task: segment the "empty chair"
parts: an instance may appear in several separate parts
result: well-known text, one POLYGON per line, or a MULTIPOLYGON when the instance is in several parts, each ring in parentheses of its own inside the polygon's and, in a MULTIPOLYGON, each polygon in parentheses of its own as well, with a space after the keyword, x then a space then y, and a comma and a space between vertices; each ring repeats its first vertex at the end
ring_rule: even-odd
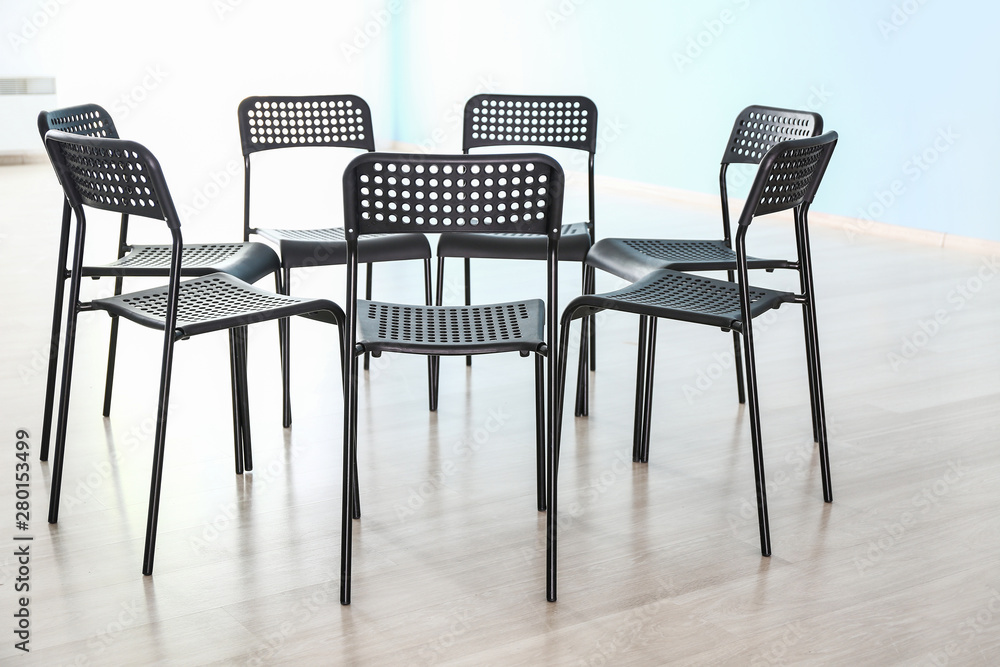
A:
MULTIPOLYGON (((213 243, 209 244, 184 244, 181 271, 184 276, 199 276, 217 272, 226 272, 252 284, 271 273, 280 288, 279 262, 276 253, 264 243, 213 243)), ((122 293, 124 277, 167 277, 171 263, 171 247, 167 245, 138 245, 128 241, 129 213, 123 211, 120 224, 117 259, 109 264, 96 266, 81 266, 82 275, 89 277, 115 277, 114 295, 122 293)), ((60 235, 47 375, 40 455, 41 460, 47 460, 50 438, 65 285, 66 279, 72 276, 66 267, 70 232, 71 210, 68 200, 64 200, 62 223, 60 235)), ((43 139, 48 130, 58 130, 85 136, 119 138, 112 118, 106 110, 93 103, 51 111, 42 111, 38 117, 38 129, 43 139)), ((115 367, 118 327, 118 315, 112 315, 109 352, 105 388, 103 415, 109 417, 115 367)))
MULTIPOLYGON (((561 317, 560 354, 566 353, 572 320, 604 310, 627 312, 650 318, 664 318, 732 330, 741 335, 746 368, 750 426, 762 556, 771 555, 766 499, 752 319, 785 303, 802 304, 811 410, 819 453, 824 501, 832 502, 811 255, 809 246, 808 211, 837 141, 837 133, 830 132, 821 136, 780 142, 764 154, 739 220, 735 237, 736 281, 723 281, 668 269, 655 270, 628 287, 609 293, 580 296, 569 304, 561 317), (799 272, 801 292, 796 293, 753 287, 748 282, 749 260, 746 253, 746 237, 756 217, 793 209, 797 257, 793 267, 799 272)), ((557 429, 548 452, 548 518, 547 595, 550 602, 556 599, 556 542, 559 439, 565 372, 565 356, 559 356, 560 370, 555 419, 557 429)), ((649 420, 651 412, 652 367, 650 363, 647 389, 641 417, 649 420)), ((649 451, 639 451, 639 460, 646 460, 649 451)))
POLYGON ((557 162, 544 155, 429 156, 373 153, 355 158, 344 175, 345 227, 348 251, 347 325, 343 500, 341 602, 349 605, 351 586, 352 516, 356 516, 356 478, 350 474, 357 454, 358 356, 367 353, 397 352, 437 356, 517 352, 523 357, 535 354, 536 464, 538 510, 545 510, 544 442, 551 437, 553 394, 553 326, 557 315, 558 257, 564 175, 557 162), (536 235, 546 240, 547 300, 531 299, 493 304, 457 306, 423 306, 358 300, 357 270, 360 235, 406 233, 414 230, 430 233, 508 233, 536 235), (545 401, 543 357, 548 359, 548 405, 545 401))
MULTIPOLYGON (((242 151, 244 158, 244 240, 254 233, 278 245, 281 265, 283 293, 290 294, 292 269, 317 266, 342 265, 346 263, 346 245, 343 227, 324 226, 317 229, 315 220, 299 220, 292 215, 263 227, 251 222, 251 156, 264 151, 283 149, 319 147, 369 151, 375 150, 370 107, 362 98, 354 95, 312 95, 308 96, 255 96, 246 98, 239 104, 238 114, 242 151)), ((421 233, 367 236, 359 244, 360 261, 368 265, 366 277, 366 298, 371 298, 373 263, 400 260, 423 260, 426 304, 431 305, 430 245, 421 233)), ((286 321, 280 324, 283 354, 283 424, 287 427, 291 422, 289 350, 289 329, 286 321)), ((335 210, 319 210, 316 215, 325 225, 335 217, 335 210)), ((292 191, 289 196, 298 199, 303 197, 299 191, 292 191)), ((312 197, 319 204, 325 200, 321 197, 312 197)))
MULTIPOLYGON (((583 96, 557 95, 517 95, 488 93, 474 96, 466 102, 463 118, 463 153, 494 147, 535 146, 579 151, 587 160, 587 221, 563 224, 559 245, 559 260, 580 262, 582 269, 582 293, 594 293, 594 270, 582 263, 595 239, 595 197, 594 168, 597 140, 597 108, 593 101, 583 96)), ((446 232, 439 238, 437 247, 438 267, 437 304, 442 305, 445 258, 464 258, 465 304, 471 304, 471 258, 546 260, 545 238, 539 236, 515 234, 455 234, 446 232)), ((591 371, 596 364, 595 331, 585 326, 581 338, 579 390, 584 397, 587 393, 587 357, 589 352, 591 371)))
POLYGON ((343 311, 333 302, 321 299, 304 299, 266 292, 226 273, 214 273, 182 282, 182 238, 180 221, 157 160, 139 143, 118 139, 81 136, 59 131, 48 131, 44 143, 76 221, 63 360, 63 367, 51 479, 51 492, 48 521, 57 522, 65 451, 78 313, 97 309, 164 332, 150 494, 142 572, 152 574, 165 447, 168 399, 175 341, 196 335, 225 329, 230 331, 232 367, 236 469, 241 472, 244 461, 250 466, 249 438, 239 438, 239 430, 249 428, 245 364, 247 324, 305 314, 343 327, 343 311), (96 209, 163 220, 171 234, 168 285, 80 303, 88 209, 96 209))
MULTIPOLYGON (((818 135, 822 132, 823 120, 819 113, 753 105, 742 110, 735 120, 722 158, 719 179, 722 225, 722 239, 605 238, 597 242, 587 255, 587 265, 632 282, 640 279, 652 271, 665 268, 683 271, 727 271, 728 280, 733 281, 736 259, 732 246, 727 180, 730 164, 758 164, 767 151, 778 142, 818 135)), ((640 377, 655 351, 656 323, 640 317, 639 357, 638 370, 640 377)), ((788 259, 766 259, 747 257, 748 267, 754 269, 794 268, 788 259)), ((738 334, 734 333, 734 350, 739 403, 746 402, 738 334)), ((642 440, 648 439, 648 429, 637 423, 635 448, 640 450, 642 440)), ((576 414, 587 414, 586 395, 579 394, 576 414)))

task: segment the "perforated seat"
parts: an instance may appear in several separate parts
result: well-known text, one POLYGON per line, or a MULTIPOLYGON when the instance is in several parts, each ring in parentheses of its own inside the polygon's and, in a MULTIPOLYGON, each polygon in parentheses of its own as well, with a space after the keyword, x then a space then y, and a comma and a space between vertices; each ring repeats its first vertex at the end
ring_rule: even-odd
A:
MULTIPOLYGON (((233 411, 235 467, 238 475, 252 468, 248 390, 246 374, 247 329, 248 325, 298 315, 307 315, 339 326, 342 351, 344 314, 338 305, 325 299, 307 299, 266 292, 226 273, 213 273, 182 282, 183 262, 187 254, 182 240, 180 220, 156 159, 139 143, 112 138, 79 136, 55 130, 45 134, 45 146, 76 221, 76 238, 73 252, 61 389, 52 468, 48 521, 55 524, 58 519, 78 316, 81 311, 103 310, 113 316, 164 332, 153 453, 153 464, 142 571, 147 575, 152 573, 162 481, 169 393, 175 342, 195 335, 224 330, 229 330, 233 411), (170 232, 168 285, 99 299, 86 303, 80 303, 87 221, 85 210, 92 208, 164 221, 170 232)), ((214 261, 227 250, 216 246, 200 246, 192 254, 214 261)))
MULTIPOLYGON (((179 283, 176 319, 173 327, 179 339, 245 325, 299 315, 312 315, 311 319, 317 319, 340 325, 344 320, 343 311, 336 303, 323 300, 298 298, 262 290, 225 273, 217 273, 179 283), (326 310, 319 310, 320 304, 326 310)), ((168 287, 164 286, 91 301, 92 308, 118 315, 147 327, 161 330, 165 329, 170 298, 168 287)))
MULTIPOLYGON (((276 286, 280 287, 280 264, 277 254, 264 243, 235 243, 191 244, 183 246, 181 274, 190 277, 223 271, 248 282, 255 282, 270 274, 274 276, 276 286)), ((168 277, 171 260, 171 245, 135 245, 128 242, 128 213, 121 216, 117 259, 109 264, 82 267, 82 275, 89 277, 116 277, 114 293, 121 294, 125 277, 168 277)), ((41 461, 48 458, 54 402, 65 282, 69 275, 66 268, 71 212, 68 203, 64 202, 50 343, 40 453, 41 461)), ((83 136, 118 138, 117 130, 109 112, 95 104, 88 104, 51 111, 42 111, 38 117, 38 128, 42 139, 49 130, 59 130, 83 136)), ((117 317, 112 317, 103 411, 104 417, 110 414, 116 355, 118 327, 117 317)))
POLYGON ((350 604, 353 520, 359 518, 357 461, 358 357, 365 354, 407 353, 428 355, 432 369, 431 404, 437 403, 439 361, 442 356, 516 352, 523 357, 535 355, 535 445, 536 503, 539 511, 545 511, 546 442, 552 442, 554 387, 553 326, 557 315, 558 259, 564 177, 559 164, 545 155, 424 155, 371 153, 357 157, 346 169, 343 186, 348 265, 346 309, 346 375, 341 557, 341 603, 350 604), (358 300, 358 266, 362 234, 405 234, 415 230, 425 233, 450 233, 457 236, 505 234, 546 239, 546 299, 464 306, 429 306, 358 300), (548 391, 545 386, 545 359, 548 363, 548 391))
POLYGON ((466 355, 513 351, 538 352, 545 344, 544 332, 545 308, 543 300, 535 300, 465 307, 412 306, 359 300, 358 304, 359 342, 366 350, 380 353, 384 351, 409 353, 466 355))
MULTIPOLYGON (((346 264, 346 246, 343 227, 330 228, 301 230, 295 229, 257 229, 256 234, 279 244, 281 255, 286 266, 293 267, 312 266, 318 264, 346 264)), ((423 235, 383 235, 367 235, 359 245, 359 262, 367 264, 375 262, 420 259, 429 261, 431 257, 430 247, 423 235), (414 243, 414 237, 419 237, 418 241, 414 243)))
MULTIPOLYGON (((557 399, 548 468, 547 563, 548 600, 556 600, 558 467, 567 352, 572 322, 606 309, 636 314, 654 330, 659 317, 731 330, 742 338, 747 378, 748 409, 745 414, 750 426, 761 552, 764 557, 771 553, 752 319, 786 303, 802 304, 814 442, 818 444, 818 457, 824 502, 833 502, 821 375, 812 264, 808 230, 808 212, 836 144, 838 134, 831 132, 820 136, 776 143, 763 157, 739 220, 735 241, 737 281, 724 281, 667 269, 656 270, 629 286, 612 292, 577 297, 564 310, 561 321, 557 399), (801 294, 749 286, 746 235, 756 217, 793 209, 797 257, 791 264, 800 273, 801 294)), ((644 360, 648 367, 637 379, 636 426, 645 430, 644 436, 634 438, 633 461, 648 462, 649 448, 648 430, 652 416, 653 354, 644 360)), ((640 348, 639 365, 641 370, 645 354, 640 348)))
MULTIPOLYGON (((273 250, 261 243, 230 243, 226 244, 185 244, 182 253, 182 270, 185 276, 198 276, 218 272, 228 273, 244 281, 252 283, 276 271, 276 256, 273 250)), ((167 245, 132 245, 126 255, 113 262, 103 266, 84 267, 82 274, 89 277, 100 276, 166 277, 169 273, 172 248, 167 245)))
MULTIPOLYGON (((587 264, 632 282, 639 280, 650 273, 664 268, 664 264, 677 271, 727 271, 735 268, 736 254, 724 241, 698 240, 674 240, 610 238, 598 241, 587 256, 587 264)), ((749 269, 764 269, 789 268, 788 260, 747 257, 749 269)))
MULTIPOLYGON (((365 100, 355 95, 313 95, 309 96, 252 96, 241 101, 237 110, 244 164, 245 185, 244 208, 244 241, 254 233, 278 245, 282 279, 280 292, 290 293, 292 268, 345 265, 347 260, 347 248, 343 228, 290 228, 286 226, 255 226, 251 224, 251 156, 264 151, 298 148, 333 148, 372 152, 375 148, 370 107, 365 100)), ((419 260, 423 262, 426 304, 433 304, 430 261, 432 255, 430 245, 423 233, 410 233, 366 236, 359 243, 360 262, 367 264, 366 298, 372 299, 372 265, 377 262, 419 260)), ((283 425, 291 425, 290 371, 290 330, 286 320, 281 325, 283 384, 286 388, 283 399, 283 425)), ((340 202, 328 198, 328 219, 335 219, 340 211, 340 202)))
MULTIPOLYGON (((822 132, 823 120, 818 113, 755 105, 742 109, 734 122, 721 163, 719 178, 723 239, 656 239, 610 238, 597 241, 588 253, 586 260, 588 265, 629 281, 637 281, 653 270, 668 269, 683 271, 726 271, 730 282, 734 279, 736 256, 732 249, 727 182, 728 167, 732 164, 758 164, 765 154, 778 142, 816 136, 822 132)), ((747 257, 747 268, 756 270, 795 269, 794 263, 785 259, 767 259, 747 257)), ((640 351, 648 355, 655 355, 655 324, 640 319, 640 351)), ((746 402, 739 339, 734 332, 733 344, 739 403, 746 402)), ((576 415, 587 414, 589 410, 586 393, 577 392, 576 415)), ((648 360, 640 359, 639 370, 649 365, 648 360)))

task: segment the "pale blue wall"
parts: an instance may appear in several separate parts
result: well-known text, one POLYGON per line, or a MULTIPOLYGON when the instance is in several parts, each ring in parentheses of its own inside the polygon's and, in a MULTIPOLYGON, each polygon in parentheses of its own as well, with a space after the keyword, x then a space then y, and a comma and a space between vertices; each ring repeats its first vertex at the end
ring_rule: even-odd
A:
POLYGON ((398 140, 451 150, 461 144, 454 108, 475 91, 492 86, 499 92, 586 94, 596 101, 606 138, 597 162, 600 174, 702 192, 716 192, 717 164, 734 116, 745 105, 756 103, 818 110, 842 138, 815 209, 837 214, 972 237, 1000 240, 1000 221, 988 179, 999 144, 994 117, 1000 100, 1000 39, 996 35, 1000 9, 996 3, 847 0, 827 3, 786 0, 724 0, 720 2, 563 0, 466 2, 455 0, 424 0, 406 5, 393 28, 394 131, 398 140))
MULTIPOLYGON (((190 200, 217 180, 213 175, 238 156, 234 115, 236 102, 246 94, 355 92, 372 103, 380 148, 396 140, 444 151, 459 150, 461 104, 477 91, 586 94, 599 105, 602 136, 597 166, 600 174, 696 191, 715 192, 718 161, 734 114, 749 103, 818 109, 842 138, 816 208, 833 213, 1000 241, 1000 228, 989 177, 999 147, 997 128, 1000 5, 944 0, 841 0, 835 3, 782 0, 653 1, 549 0, 176 0, 170 3, 139 3, 126 0, 3 0, 0 4, 0 76, 56 75, 61 105, 95 101, 120 110, 120 129, 179 159, 193 140, 202 143, 201 163, 178 173, 190 200), (150 68, 168 73, 150 89, 143 88, 150 68), (923 171, 913 159, 925 154, 935 160, 923 171), (120 102, 139 91, 143 99, 124 109, 120 102)), ((226 215, 239 214, 239 187, 225 192, 226 215)), ((34 134, 33 122, 25 122, 24 133, 34 134)))

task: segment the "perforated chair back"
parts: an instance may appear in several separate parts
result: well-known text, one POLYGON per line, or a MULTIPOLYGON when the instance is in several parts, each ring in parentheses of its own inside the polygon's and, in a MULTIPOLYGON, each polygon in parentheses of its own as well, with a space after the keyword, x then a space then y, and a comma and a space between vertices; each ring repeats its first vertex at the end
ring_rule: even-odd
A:
POLYGON ((111 138, 119 138, 118 133, 111 116, 104 108, 96 104, 86 104, 50 111, 43 111, 38 114, 38 127, 40 135, 43 140, 48 130, 59 130, 78 135, 111 138))
POLYGON ((561 219, 563 172, 558 163, 548 156, 535 154, 489 155, 433 155, 373 153, 356 157, 348 166, 344 176, 345 210, 345 235, 350 243, 362 234, 412 232, 434 233, 453 232, 490 232, 547 235, 552 242, 557 241, 560 231, 557 221, 561 219))
POLYGON ((770 149, 763 158, 739 223, 742 228, 749 225, 753 218, 810 204, 822 179, 838 139, 837 132, 829 132, 820 136, 781 142, 770 149))
POLYGON ((115 212, 164 220, 171 229, 179 229, 180 222, 157 160, 145 147, 135 142, 121 139, 82 136, 54 130, 45 135, 46 148, 70 204, 80 214, 83 205, 115 212))
POLYGON ((320 95, 316 96, 255 96, 246 98, 239 104, 238 111, 242 150, 244 156, 264 150, 312 146, 333 146, 374 151, 371 111, 364 99, 354 95, 320 95))
POLYGON ((544 146, 582 150, 592 154, 596 153, 597 129, 597 108, 593 101, 583 96, 557 96, 481 94, 471 98, 465 105, 463 132, 463 152, 480 147, 520 145, 544 146))
POLYGON ((805 138, 821 134, 823 129, 823 120, 819 113, 753 105, 742 110, 735 121, 721 164, 758 164, 767 152, 776 144, 783 141, 805 138))

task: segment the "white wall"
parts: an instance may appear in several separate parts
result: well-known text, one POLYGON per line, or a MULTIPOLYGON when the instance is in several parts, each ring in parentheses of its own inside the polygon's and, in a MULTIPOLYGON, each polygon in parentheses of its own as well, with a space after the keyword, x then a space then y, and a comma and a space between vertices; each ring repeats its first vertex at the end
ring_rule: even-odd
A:
MULTIPOLYGON (((382 148, 399 141, 446 152, 460 148, 460 105, 477 91, 585 94, 599 105, 603 138, 597 165, 599 174, 702 192, 715 192, 718 162, 732 118, 750 103, 817 109, 842 138, 815 209, 832 213, 1000 241, 1000 223, 988 191, 999 134, 993 118, 1000 93, 993 80, 1000 64, 1000 44, 992 34, 1000 16, 996 3, 946 3, 927 0, 844 0, 834 3, 781 0, 638 0, 612 3, 606 0, 381 0, 317 2, 298 0, 176 0, 160 3, 114 0, 6 0, 0 3, 0 76, 56 75, 60 105, 96 101, 113 111, 123 134, 147 143, 165 164, 177 200, 192 206, 214 193, 204 210, 238 229, 241 187, 216 185, 240 154, 234 114, 238 101, 249 94, 354 92, 368 99, 374 110, 377 141, 382 148)), ((627 223, 598 208, 603 234, 627 233, 627 223)))

